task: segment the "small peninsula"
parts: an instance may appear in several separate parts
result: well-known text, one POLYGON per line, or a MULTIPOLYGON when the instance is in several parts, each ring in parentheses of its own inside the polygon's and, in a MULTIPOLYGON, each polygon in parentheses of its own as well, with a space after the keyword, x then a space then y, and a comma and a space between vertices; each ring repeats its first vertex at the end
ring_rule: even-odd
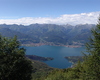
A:
POLYGON ((46 61, 53 60, 53 58, 49 57, 44 57, 33 55, 24 55, 28 58, 34 60, 42 61, 46 61))
POLYGON ((83 61, 83 56, 68 56, 66 57, 65 57, 68 61, 74 64, 75 63, 77 63, 77 61, 83 61))

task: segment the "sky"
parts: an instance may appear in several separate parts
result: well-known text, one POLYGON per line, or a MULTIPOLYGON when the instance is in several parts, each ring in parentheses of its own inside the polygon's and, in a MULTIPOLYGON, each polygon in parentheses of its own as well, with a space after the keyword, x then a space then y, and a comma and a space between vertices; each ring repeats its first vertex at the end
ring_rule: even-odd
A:
POLYGON ((0 0, 0 24, 20 24, 27 25, 36 23, 45 24, 43 23, 50 24, 70 24, 74 25, 79 24, 87 24, 85 23, 92 24, 96 24, 97 22, 98 17, 100 13, 100 0, 0 0))

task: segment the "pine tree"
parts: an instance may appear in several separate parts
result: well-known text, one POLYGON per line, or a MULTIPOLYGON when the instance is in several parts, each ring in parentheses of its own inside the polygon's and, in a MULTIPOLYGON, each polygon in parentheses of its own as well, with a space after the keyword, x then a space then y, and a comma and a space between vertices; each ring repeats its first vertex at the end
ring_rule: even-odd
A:
POLYGON ((83 67, 82 71, 82 75, 81 75, 83 79, 84 80, 100 80, 100 16, 98 22, 98 23, 95 28, 94 27, 91 31, 92 35, 90 39, 90 42, 86 43, 86 52, 89 54, 84 57, 84 61, 82 65, 83 67))

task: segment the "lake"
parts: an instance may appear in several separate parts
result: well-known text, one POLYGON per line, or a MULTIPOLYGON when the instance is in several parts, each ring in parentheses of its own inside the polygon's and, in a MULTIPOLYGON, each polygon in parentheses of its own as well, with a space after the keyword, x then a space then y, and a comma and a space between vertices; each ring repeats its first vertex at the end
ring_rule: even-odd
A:
POLYGON ((50 57, 54 58, 54 60, 48 61, 44 61, 46 64, 52 67, 57 68, 66 68, 71 67, 72 63, 68 62, 68 60, 63 57, 68 56, 80 56, 83 54, 80 52, 85 50, 84 47, 74 48, 67 47, 61 46, 54 46, 42 45, 44 46, 30 47, 24 47, 26 50, 26 54, 29 55, 35 55, 45 57, 50 57))

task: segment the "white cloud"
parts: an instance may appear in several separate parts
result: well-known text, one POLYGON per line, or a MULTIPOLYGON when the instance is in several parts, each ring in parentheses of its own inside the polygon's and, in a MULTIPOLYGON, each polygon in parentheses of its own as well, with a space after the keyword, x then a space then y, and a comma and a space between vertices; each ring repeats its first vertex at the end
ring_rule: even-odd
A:
POLYGON ((39 17, 38 18, 26 17, 18 19, 0 19, 0 24, 5 24, 3 23, 8 24, 20 24, 27 25, 37 23, 44 24, 42 23, 53 24, 69 24, 73 25, 80 24, 87 24, 85 23, 92 24, 96 24, 100 13, 100 11, 98 12, 85 13, 77 14, 66 14, 62 15, 59 17, 54 18, 46 17, 43 18, 39 17))

